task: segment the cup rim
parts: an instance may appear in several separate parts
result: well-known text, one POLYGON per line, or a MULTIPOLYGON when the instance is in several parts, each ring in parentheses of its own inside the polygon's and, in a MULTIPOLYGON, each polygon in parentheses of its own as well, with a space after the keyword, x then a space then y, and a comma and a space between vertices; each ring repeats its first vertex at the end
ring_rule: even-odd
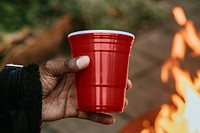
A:
POLYGON ((120 34, 130 36, 134 38, 135 40, 135 36, 131 33, 123 31, 117 30, 83 30, 79 31, 73 32, 68 35, 68 38, 75 35, 85 34, 94 33, 109 33, 120 34))

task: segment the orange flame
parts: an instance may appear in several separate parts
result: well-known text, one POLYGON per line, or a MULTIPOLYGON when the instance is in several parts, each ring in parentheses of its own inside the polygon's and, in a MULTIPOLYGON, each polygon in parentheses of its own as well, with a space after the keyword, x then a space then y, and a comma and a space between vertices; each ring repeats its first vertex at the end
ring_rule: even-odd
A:
POLYGON ((182 26, 186 24, 187 20, 187 19, 183 10, 181 7, 177 7, 173 8, 172 12, 173 12, 175 19, 178 24, 182 26))
POLYGON ((185 58, 186 46, 184 40, 184 39, 180 33, 178 32, 177 32, 174 37, 174 39, 172 45, 171 57, 173 58, 184 59, 185 58))
POLYGON ((199 76, 195 81, 197 82, 193 82, 188 72, 186 72, 175 66, 172 70, 173 75, 175 79, 177 92, 178 94, 179 95, 175 94, 172 96, 172 100, 175 106, 176 106, 176 110, 175 110, 168 105, 168 108, 161 108, 161 112, 167 111, 170 112, 167 117, 164 117, 160 115, 158 115, 155 123, 156 124, 155 129, 157 133, 161 133, 158 131, 162 129, 164 133, 196 133, 200 132, 200 118, 199 114, 200 106, 200 96, 199 89, 198 85, 199 85, 200 80, 199 76), (159 126, 159 128, 156 127, 159 126))
POLYGON ((200 38, 194 26, 193 22, 189 21, 188 21, 185 27, 186 28, 182 30, 182 36, 184 37, 185 41, 188 45, 193 51, 193 54, 199 56, 200 56, 200 38))
POLYGON ((161 80, 166 83, 169 79, 171 73, 174 78, 175 82, 175 86, 177 93, 172 95, 172 99, 173 105, 166 104, 162 105, 161 109, 155 121, 155 127, 153 128, 156 130, 152 132, 146 128, 140 133, 155 133, 153 132, 160 133, 200 133, 200 114, 199 116, 200 108, 200 70, 198 70, 196 74, 196 78, 192 79, 187 71, 183 71, 178 63, 185 58, 186 54, 187 47, 191 48, 192 54, 190 55, 200 56, 200 38, 199 34, 196 30, 194 25, 191 21, 187 19, 183 10, 181 7, 174 7, 173 12, 176 22, 181 26, 183 26, 183 28, 175 34, 172 45, 171 58, 164 62, 161 71, 161 80))

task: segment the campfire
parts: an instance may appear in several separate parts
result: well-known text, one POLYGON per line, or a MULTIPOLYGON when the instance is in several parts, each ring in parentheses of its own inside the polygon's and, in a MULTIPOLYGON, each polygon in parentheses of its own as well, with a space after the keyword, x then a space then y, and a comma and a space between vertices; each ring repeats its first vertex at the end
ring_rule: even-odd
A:
POLYGON ((172 95, 172 104, 165 104, 161 106, 161 109, 155 119, 154 125, 150 125, 150 122, 146 121, 143 122, 144 129, 140 133, 200 133, 200 68, 195 72, 195 76, 191 76, 190 72, 182 68, 181 63, 187 56, 191 56, 192 57, 196 56, 200 56, 200 36, 195 27, 192 21, 187 19, 183 10, 181 7, 175 7, 173 10, 173 14, 176 21, 181 27, 179 31, 175 33, 172 45, 171 57, 164 62, 161 69, 161 78, 164 83, 169 82, 170 75, 174 80, 176 91, 177 93, 172 95), (188 48, 190 50, 188 55, 188 48))

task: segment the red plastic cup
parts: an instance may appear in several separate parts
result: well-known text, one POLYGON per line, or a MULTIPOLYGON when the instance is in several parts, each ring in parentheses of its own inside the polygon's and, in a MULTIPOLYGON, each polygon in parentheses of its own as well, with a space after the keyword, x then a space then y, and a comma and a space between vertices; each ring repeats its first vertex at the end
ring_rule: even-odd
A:
POLYGON ((133 42, 135 38, 133 34, 127 32, 111 30, 86 30, 82 31, 74 32, 68 35, 69 41, 71 46, 72 52, 73 57, 76 57, 86 55, 90 57, 90 62, 89 66, 85 69, 79 72, 75 73, 75 82, 77 90, 78 110, 85 112, 105 112, 109 113, 114 112, 123 112, 125 92, 127 82, 128 74, 128 69, 130 54, 131 47, 133 42))

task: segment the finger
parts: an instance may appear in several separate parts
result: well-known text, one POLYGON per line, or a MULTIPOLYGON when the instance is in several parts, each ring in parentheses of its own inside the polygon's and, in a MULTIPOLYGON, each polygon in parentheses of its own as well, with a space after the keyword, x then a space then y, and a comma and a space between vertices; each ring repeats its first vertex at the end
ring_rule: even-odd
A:
POLYGON ((113 124, 115 122, 115 118, 112 116, 107 114, 97 113, 91 113, 79 112, 78 117, 78 118, 90 120, 94 122, 95 122, 108 125, 113 124))
POLYGON ((124 100, 124 106, 125 108, 128 104, 128 99, 126 97, 124 100))
POLYGON ((67 59, 64 63, 66 73, 67 72, 76 72, 81 70, 85 68, 89 65, 90 59, 88 56, 81 56, 76 58, 75 58, 68 60, 67 59))
POLYGON ((129 79, 127 79, 127 85, 126 90, 130 90, 132 87, 133 86, 131 80, 129 79))
POLYGON ((79 71, 83 69, 89 65, 90 59, 88 56, 80 56, 80 57, 69 59, 64 61, 63 59, 59 60, 51 60, 47 62, 46 63, 41 65, 41 71, 44 71, 49 74, 56 75, 61 75, 67 72, 75 72, 79 71))

